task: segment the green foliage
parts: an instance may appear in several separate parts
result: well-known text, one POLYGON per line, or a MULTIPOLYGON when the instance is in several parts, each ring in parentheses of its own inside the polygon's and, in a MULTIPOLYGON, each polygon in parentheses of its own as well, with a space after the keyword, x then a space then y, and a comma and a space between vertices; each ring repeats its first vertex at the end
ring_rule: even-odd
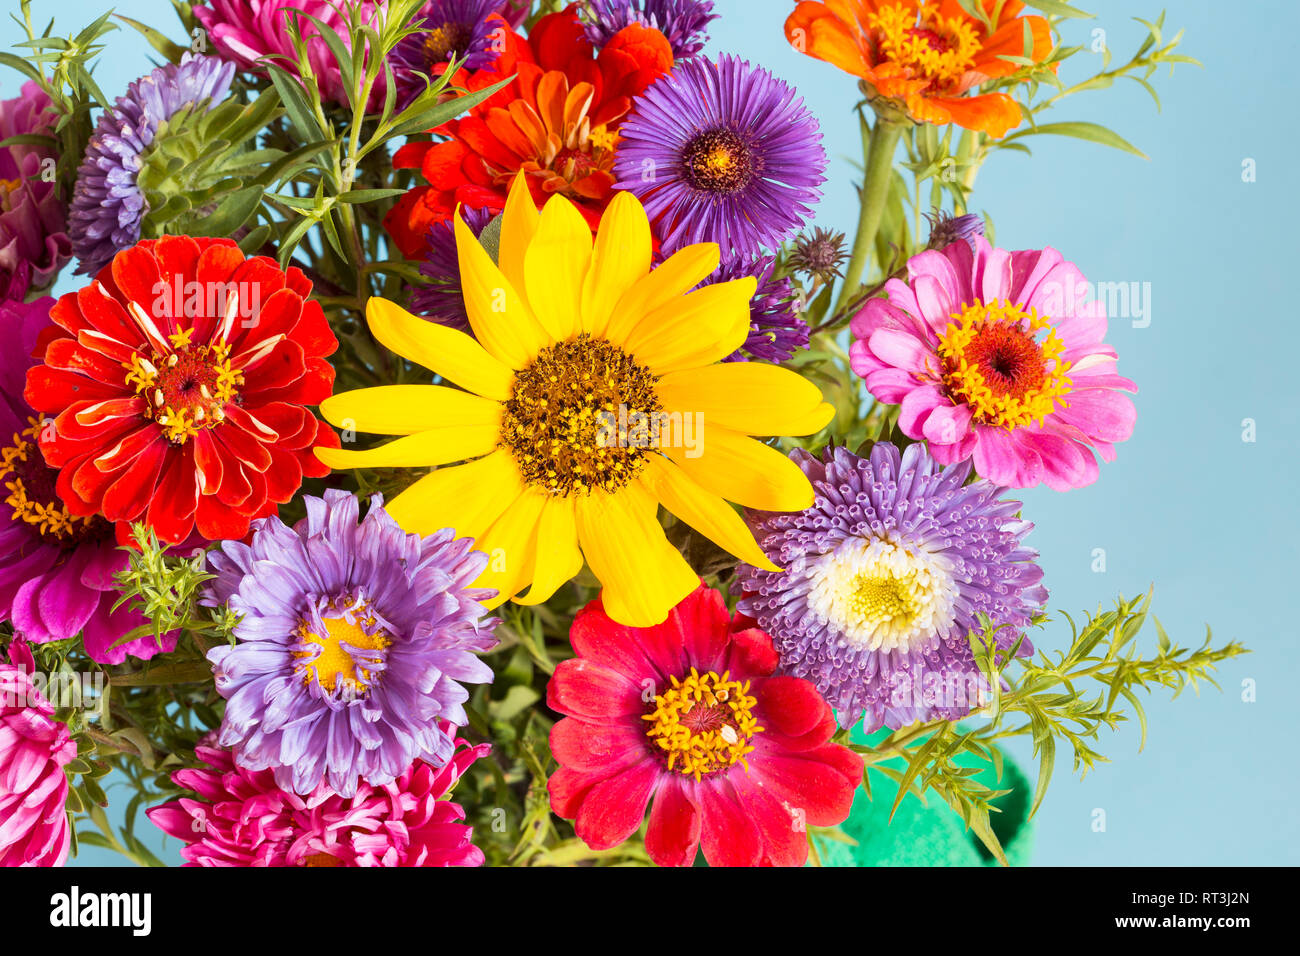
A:
POLYGON ((1001 755, 996 743, 1012 737, 1029 736, 1039 763, 1031 815, 1040 807, 1052 777, 1058 746, 1069 746, 1074 768, 1081 776, 1106 759, 1094 746, 1103 727, 1112 730, 1129 718, 1128 707, 1142 728, 1140 747, 1146 744, 1146 717, 1138 691, 1150 692, 1155 685, 1173 690, 1175 698, 1185 687, 1213 681, 1212 674, 1219 663, 1249 651, 1236 641, 1214 648, 1208 630, 1204 643, 1194 650, 1176 646, 1153 617, 1158 637, 1157 654, 1140 656, 1136 639, 1147 618, 1151 593, 1139 600, 1117 600, 1116 609, 1088 617, 1081 629, 1063 612, 1072 632, 1068 648, 1054 653, 1042 649, 1030 660, 998 651, 992 628, 986 620, 983 634, 970 634, 972 649, 988 682, 989 699, 968 723, 979 722, 973 730, 942 720, 915 724, 894 733, 874 747, 853 744, 871 770, 884 774, 899 784, 895 807, 910 793, 922 799, 929 789, 953 809, 999 860, 1006 861, 990 820, 994 801, 1003 791, 994 790, 974 778, 987 765, 1001 774, 1001 755))

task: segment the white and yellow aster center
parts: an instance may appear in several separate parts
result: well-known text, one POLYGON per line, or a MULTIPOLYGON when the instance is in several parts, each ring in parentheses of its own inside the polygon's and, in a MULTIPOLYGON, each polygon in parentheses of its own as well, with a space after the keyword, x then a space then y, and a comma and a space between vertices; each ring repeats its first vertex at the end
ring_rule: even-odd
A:
POLYGON ((955 619, 955 584, 948 562, 936 554, 917 547, 879 539, 870 541, 854 538, 821 559, 808 600, 809 607, 825 621, 838 629, 850 647, 869 650, 907 650, 928 642, 935 634, 946 632, 955 619))

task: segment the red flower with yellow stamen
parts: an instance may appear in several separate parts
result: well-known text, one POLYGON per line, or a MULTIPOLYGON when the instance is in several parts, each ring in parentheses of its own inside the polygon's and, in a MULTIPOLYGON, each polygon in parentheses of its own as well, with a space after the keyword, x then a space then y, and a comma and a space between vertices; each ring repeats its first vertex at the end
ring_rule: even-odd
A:
POLYGON ((304 477, 327 473, 312 451, 319 445, 338 446, 338 438, 307 409, 330 395, 334 375, 326 359, 338 346, 319 305, 307 299, 312 286, 298 268, 282 271, 267 257, 246 258, 231 240, 179 236, 145 241, 119 253, 88 287, 62 296, 50 312, 55 326, 39 347, 43 361, 28 372, 25 397, 31 406, 54 420, 41 434, 40 447, 48 465, 59 470, 56 489, 72 515, 103 515, 125 540, 130 522, 146 521, 162 541, 178 543, 197 533, 209 541, 243 537, 252 519, 271 514, 299 489, 304 477))
POLYGON ((808 826, 836 826, 847 817, 864 768, 860 756, 831 740, 836 724, 830 707, 809 680, 774 674, 779 659, 770 636, 740 618, 731 619, 721 593, 702 585, 680 602, 661 625, 645 628, 624 627, 609 617, 599 598, 576 615, 570 634, 576 656, 559 664, 548 685, 547 706, 565 716, 553 726, 549 742, 560 768, 547 781, 552 809, 558 816, 574 820, 576 835, 594 850, 608 850, 633 836, 649 814, 644 847, 652 860, 662 866, 690 866, 701 849, 710 866, 801 866, 808 857, 808 826))
POLYGON ((981 84, 1013 74, 1021 66, 1003 57, 1025 57, 1041 63, 1054 47, 1048 22, 1042 16, 1019 16, 1024 6, 1019 0, 979 0, 986 14, 985 20, 967 13, 957 0, 842 0, 826 3, 803 0, 785 22, 785 35, 796 50, 825 61, 864 80, 879 96, 900 100, 914 121, 937 124, 952 123, 999 138, 1022 121, 1021 109, 1011 97, 1001 92, 967 95, 981 84), (1032 39, 1032 50, 1025 50, 1027 33, 1032 39))
POLYGON ((430 226, 450 220, 457 205, 502 211, 513 177, 521 170, 527 173, 530 192, 539 208, 551 194, 563 194, 574 202, 594 230, 614 188, 612 171, 618 126, 631 108, 631 99, 670 68, 674 59, 667 39, 659 31, 636 23, 622 29, 595 55, 573 8, 541 18, 526 39, 508 30, 503 51, 491 67, 469 72, 463 86, 473 92, 514 76, 508 85, 462 117, 433 130, 445 141, 408 143, 396 152, 394 167, 419 169, 430 185, 417 187, 400 199, 385 219, 385 226, 402 253, 413 260, 423 256, 430 226))

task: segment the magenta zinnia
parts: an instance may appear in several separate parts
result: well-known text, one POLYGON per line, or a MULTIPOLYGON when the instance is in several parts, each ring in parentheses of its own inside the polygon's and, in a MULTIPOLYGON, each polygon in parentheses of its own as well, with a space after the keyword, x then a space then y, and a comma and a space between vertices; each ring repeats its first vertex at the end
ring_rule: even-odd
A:
POLYGON ((479 866, 485 861, 482 851, 471 843, 471 827, 462 822, 463 808, 445 796, 473 762, 491 750, 487 743, 471 747, 457 737, 455 755, 440 769, 418 761, 390 783, 376 787, 363 783, 351 799, 338 796, 323 783, 305 797, 280 788, 269 770, 251 771, 238 767, 227 750, 199 746, 195 754, 207 767, 175 771, 173 781, 196 794, 198 799, 182 798, 149 810, 148 815, 157 827, 188 844, 180 851, 189 866, 404 866, 479 866))
POLYGON ((972 458, 978 474, 998 485, 1021 488, 1044 484, 1058 491, 1088 485, 1097 479, 1099 470, 1094 451, 1106 462, 1115 459, 1114 443, 1130 437, 1137 412, 1121 391, 1136 392, 1136 384, 1117 374, 1117 351, 1103 341, 1108 324, 1103 303, 1087 296, 1088 284, 1076 266, 1052 248, 1012 252, 992 247, 980 236, 972 244, 957 241, 940 250, 923 252, 908 261, 908 280, 890 279, 884 297, 870 299, 852 322, 852 366, 878 401, 900 405, 898 425, 908 437, 927 440, 932 457, 946 465, 972 458))
POLYGON ((0 658, 0 866, 62 866, 68 855, 71 836, 66 807, 69 786, 63 768, 77 756, 77 748, 64 724, 53 719, 54 707, 37 691, 29 675, 32 668, 31 657, 22 641, 14 641, 9 648, 10 664, 0 658))

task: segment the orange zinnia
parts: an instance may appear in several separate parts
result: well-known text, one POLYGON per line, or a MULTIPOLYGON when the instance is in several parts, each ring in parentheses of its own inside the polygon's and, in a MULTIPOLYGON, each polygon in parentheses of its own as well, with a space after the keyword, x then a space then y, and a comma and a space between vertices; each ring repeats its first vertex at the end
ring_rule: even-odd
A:
POLYGON ((1019 64, 1002 58, 1027 56, 1035 62, 1043 62, 1053 47, 1049 24, 1042 16, 1018 16, 1024 5, 1017 0, 981 0, 989 24, 967 13, 956 0, 829 0, 825 3, 802 0, 785 22, 786 37, 796 49, 863 79, 878 95, 901 101, 914 121, 938 124, 952 123, 999 138, 1021 122, 1021 111, 1015 100, 1002 92, 967 96, 967 92, 985 82, 1015 73, 1019 64), (1027 32, 1032 38, 1032 51, 1025 50, 1027 32))

